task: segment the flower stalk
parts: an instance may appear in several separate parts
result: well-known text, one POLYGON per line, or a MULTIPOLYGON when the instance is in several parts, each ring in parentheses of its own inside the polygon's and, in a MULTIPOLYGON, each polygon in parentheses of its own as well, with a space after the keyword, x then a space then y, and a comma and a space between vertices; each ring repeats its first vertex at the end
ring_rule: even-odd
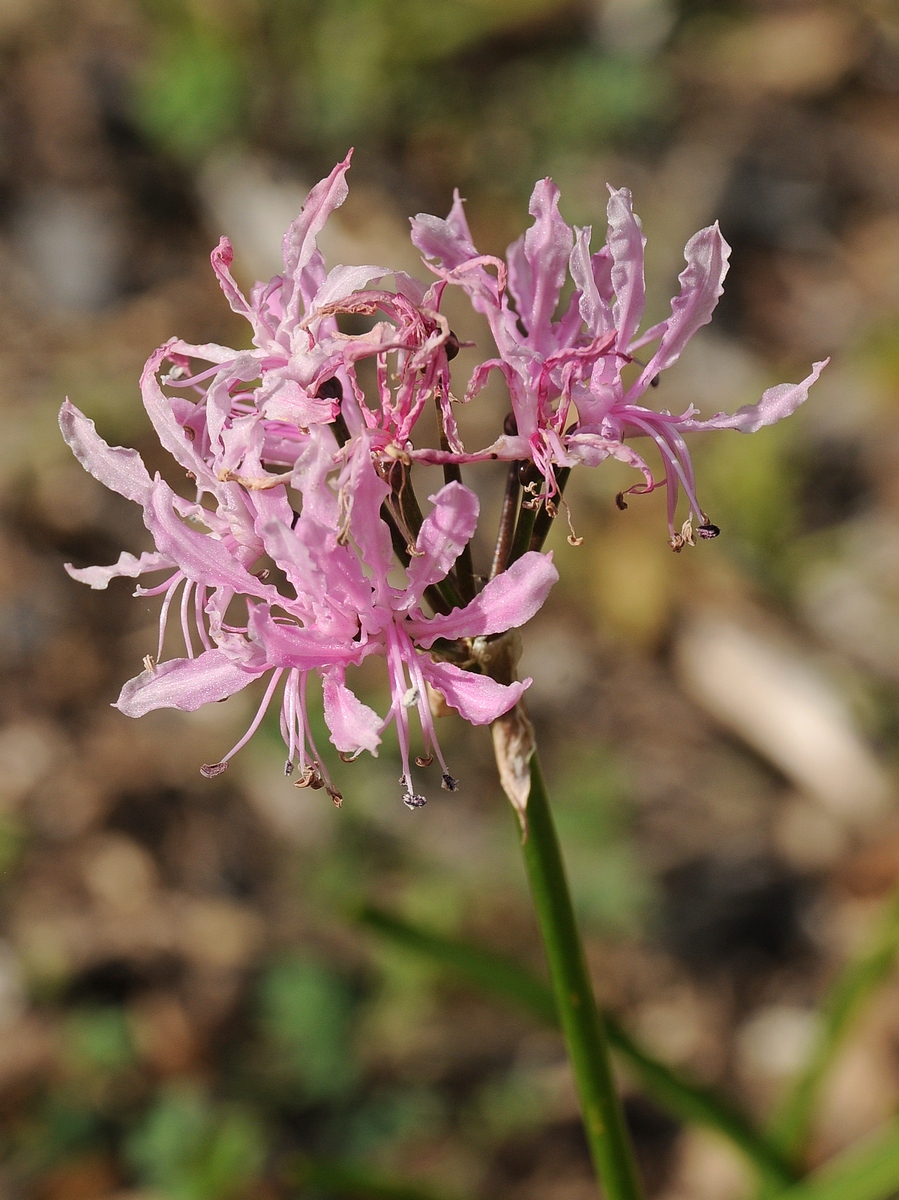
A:
POLYGON ((614 1085, 606 1034, 595 1002, 574 913, 562 855, 537 754, 531 758, 531 786, 526 810, 527 832, 522 842, 523 855, 556 999, 560 1021, 581 1102, 584 1126, 591 1156, 607 1200, 641 1200, 642 1192, 622 1110, 614 1085))

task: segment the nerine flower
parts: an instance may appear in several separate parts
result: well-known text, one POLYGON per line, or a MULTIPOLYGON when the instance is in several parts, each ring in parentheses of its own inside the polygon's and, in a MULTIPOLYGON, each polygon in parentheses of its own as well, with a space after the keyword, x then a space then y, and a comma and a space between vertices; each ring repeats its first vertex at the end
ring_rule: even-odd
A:
POLYGON ((670 317, 640 334, 645 304, 643 234, 628 191, 609 188, 607 242, 591 254, 591 228, 570 228, 559 213, 559 189, 548 178, 536 184, 530 201, 533 227, 507 251, 507 262, 480 254, 474 247, 458 191, 445 221, 422 213, 412 220, 412 239, 440 279, 465 289, 474 307, 487 318, 499 355, 475 368, 465 398, 475 397, 493 369, 502 372, 509 390, 516 432, 502 435, 487 451, 497 458, 533 461, 545 481, 543 494, 549 502, 557 492, 556 469, 581 463, 593 466, 612 456, 640 470, 644 481, 627 490, 646 493, 662 485, 667 486, 669 531, 675 550, 693 540, 692 517, 697 519, 700 536, 715 537, 718 531, 700 507, 685 433, 722 428, 751 433, 792 413, 803 402, 826 362, 819 362, 799 385, 782 384, 767 390, 757 403, 701 421, 692 405, 679 415, 646 407, 642 400, 663 371, 674 364, 695 332, 709 321, 722 292, 730 250, 716 223, 694 235, 687 244, 679 294, 673 299, 670 317), (664 471, 659 478, 626 438, 650 437, 659 449, 664 471), (674 525, 679 489, 684 489, 691 512, 679 533, 674 525), (557 316, 560 294, 569 277, 574 286, 567 308, 557 316), (644 364, 636 355, 654 343, 656 348, 644 364), (641 368, 635 378, 624 370, 636 363, 641 368))
POLYGON ((397 725, 404 802, 413 809, 424 803, 412 780, 413 711, 420 726, 420 767, 438 759, 444 788, 457 787, 438 742, 430 701, 437 696, 473 725, 492 723, 515 707, 531 680, 515 681, 506 636, 541 607, 557 575, 551 556, 540 552, 560 487, 557 471, 616 457, 638 468, 644 479, 631 492, 666 485, 672 546, 693 542, 692 517, 705 538, 718 534, 698 505, 685 432, 730 427, 747 433, 789 414, 803 401, 823 362, 800 384, 769 389, 757 404, 701 421, 692 407, 678 416, 645 407, 644 395, 713 313, 727 265, 728 248, 716 226, 698 232, 686 247, 687 264, 669 318, 643 333, 643 237, 627 191, 610 191, 607 243, 591 254, 589 229, 571 229, 558 214, 559 191, 549 179, 537 184, 530 204, 535 223, 502 260, 477 253, 457 194, 449 218, 415 217, 412 237, 438 278, 429 287, 403 273, 376 266, 338 266, 327 272, 315 238, 345 196, 349 156, 313 189, 283 240, 284 272, 244 295, 230 273, 233 250, 224 237, 212 255, 213 269, 232 308, 248 320, 253 344, 244 350, 172 339, 150 356, 141 379, 142 399, 160 441, 190 482, 190 499, 148 472, 136 451, 107 445, 87 418, 67 401, 59 417, 63 434, 82 464, 101 482, 140 506, 155 550, 122 556, 110 567, 67 568, 74 578, 100 589, 118 577, 155 577, 136 594, 161 597, 158 645, 120 694, 116 707, 132 717, 163 707, 191 711, 261 681, 262 696, 245 735, 203 774, 217 776, 254 733, 278 696, 287 773, 298 772, 297 786, 323 787, 341 802, 310 731, 306 701, 310 676, 319 679, 330 740, 343 758, 377 752, 386 726, 397 725), (489 323, 498 353, 473 371, 464 399, 474 401, 491 371, 501 371, 509 390, 513 422, 489 446, 472 452, 463 446, 454 420, 449 363, 460 346, 439 309, 447 285, 461 286, 489 323), (534 464, 523 507, 542 506, 542 522, 518 520, 524 533, 509 552, 514 507, 504 514, 489 582, 473 572, 469 545, 480 519, 478 498, 460 480, 460 464, 493 458, 534 464), (391 702, 384 717, 362 702, 347 684, 347 671, 375 655, 385 660, 391 702), (411 473, 418 460, 444 464, 445 482, 422 515, 411 473), (664 473, 658 479, 629 441, 650 436, 661 452, 664 473), (438 446, 418 445, 421 415, 432 402, 437 407, 438 446), (686 494, 692 514, 677 533, 674 521, 680 487, 686 494), (365 358, 374 360, 373 387, 366 394, 356 368, 365 358), (168 658, 174 613, 184 651, 168 658), (575 286, 566 309, 556 312, 568 278, 575 286), (635 355, 653 342, 657 346, 645 365, 635 355))

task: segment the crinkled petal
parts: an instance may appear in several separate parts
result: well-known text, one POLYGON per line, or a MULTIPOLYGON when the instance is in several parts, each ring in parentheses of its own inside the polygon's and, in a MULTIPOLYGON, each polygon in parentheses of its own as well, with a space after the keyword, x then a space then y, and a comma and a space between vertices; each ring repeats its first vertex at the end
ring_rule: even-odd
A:
POLYGON ((733 429, 745 433, 752 433, 765 426, 771 425, 792 414, 807 398, 810 389, 830 359, 826 359, 813 364, 812 372, 799 384, 780 384, 766 390, 757 403, 744 405, 733 414, 719 413, 706 420, 691 419, 679 423, 678 428, 683 431, 696 431, 716 429, 733 429))
POLYGON ((487 676, 472 673, 446 662, 434 662, 423 656, 420 661, 421 672, 428 683, 442 695, 448 704, 457 710, 465 720, 474 725, 488 724, 512 708, 532 682, 530 678, 507 685, 502 684, 487 676))
POLYGON ((411 240, 426 258, 436 260, 445 270, 452 270, 470 260, 478 257, 479 253, 473 244, 464 211, 464 205, 457 188, 454 192, 454 202, 449 216, 444 220, 428 214, 420 213, 410 220, 412 229, 411 240))
POLYGON ((59 423, 64 438, 83 467, 102 484, 128 499, 140 504, 144 504, 151 485, 151 478, 138 452, 132 449, 109 446, 96 431, 95 424, 66 398, 60 412, 59 423))
POLYGON ((330 732, 330 739, 340 753, 353 754, 361 748, 375 755, 381 741, 380 732, 383 722, 377 713, 362 702, 345 684, 342 670, 336 669, 323 674, 323 703, 325 720, 330 732))
POLYGON ((237 593, 264 598, 277 598, 276 590, 250 573, 220 540, 210 535, 188 527, 177 514, 175 494, 163 480, 157 478, 152 485, 144 511, 144 520, 160 553, 176 562, 187 577, 206 586, 228 588, 237 593))
POLYGON ((345 487, 348 500, 351 506, 350 527, 364 562, 375 572, 378 583, 382 588, 387 586, 387 577, 394 562, 390 531, 380 515, 381 506, 391 489, 378 475, 372 463, 370 450, 366 438, 358 442, 350 460, 345 487))
POLYGON ((579 312, 590 334, 594 337, 600 337, 610 332, 614 327, 609 299, 601 293, 594 268, 594 260, 598 256, 590 254, 591 227, 575 228, 575 241, 569 259, 569 269, 577 291, 579 312))
POLYGON ((519 314, 532 340, 548 330, 565 279, 572 242, 573 233, 558 211, 560 191, 550 178, 546 178, 535 184, 529 204, 529 212, 536 219, 523 237, 510 246, 507 254, 509 271, 509 287, 515 299, 519 314))
POLYGON ((258 677, 256 673, 243 669, 221 650, 212 648, 193 659, 173 659, 158 665, 152 670, 145 671, 125 684, 114 706, 127 716, 139 717, 159 708, 172 708, 184 711, 195 711, 206 704, 224 699, 241 690, 258 677))
POLYGON ((285 624, 274 620, 268 607, 260 605, 253 608, 248 621, 248 634, 267 665, 274 667, 294 667, 304 671, 335 665, 356 663, 366 656, 367 647, 364 643, 354 642, 343 631, 336 635, 291 624, 285 624))
POLYGON ((227 237, 222 236, 217 246, 211 253, 211 263, 221 288, 232 310, 236 313, 252 320, 253 314, 250 305, 233 278, 230 270, 234 257, 233 245, 227 237))
POLYGON ((407 570, 409 585, 401 607, 410 609, 416 605, 427 587, 445 578, 464 547, 471 539, 477 526, 479 511, 479 502, 475 493, 458 482, 450 482, 429 499, 434 506, 424 520, 416 542, 416 551, 407 570))
MULTIPOLYGON (((145 408, 163 447, 175 458, 178 463, 193 474, 198 482, 214 490, 216 482, 214 475, 201 455, 194 446, 190 436, 175 415, 175 405, 163 392, 157 378, 157 372, 171 349, 172 343, 167 343, 156 350, 148 359, 141 377, 140 386, 145 408)), ((187 403, 180 397, 181 405, 187 403)))
POLYGON ((149 552, 143 553, 138 557, 128 552, 123 552, 117 562, 109 566, 95 566, 84 568, 76 568, 68 563, 64 564, 67 572, 73 579, 86 584, 95 590, 105 590, 112 579, 120 577, 135 578, 147 573, 164 569, 175 570, 177 565, 172 559, 162 554, 149 552))
POLYGON ((409 626, 415 641, 427 649, 439 638, 453 639, 501 633, 524 624, 538 611, 545 601, 550 589, 559 577, 550 553, 528 552, 488 584, 466 607, 428 618, 410 619, 409 626))
POLYGON ((639 222, 632 210, 632 196, 628 189, 617 190, 610 187, 610 198, 608 204, 608 235, 607 242, 611 255, 611 280, 615 295, 614 312, 615 325, 619 332, 618 343, 620 349, 625 349, 633 339, 643 315, 645 303, 644 262, 643 254, 645 242, 639 222))
POLYGON ((393 273, 390 269, 372 265, 347 266, 341 265, 331 270, 315 297, 314 312, 340 303, 353 293, 362 290, 372 281, 379 280, 393 273))
POLYGON ((301 212, 288 228, 283 240, 283 257, 285 268, 285 278, 281 299, 285 319, 298 320, 301 301, 300 275, 312 258, 317 248, 316 240, 331 213, 345 201, 348 191, 345 176, 349 168, 352 155, 351 150, 346 158, 309 192, 301 212))
POLYGON ((679 277, 680 293, 672 302, 671 311, 656 351, 625 399, 641 394, 656 375, 674 363, 697 330, 709 322, 723 290, 723 281, 727 273, 730 247, 721 234, 717 221, 714 225, 699 231, 689 241, 685 249, 686 267, 679 277))

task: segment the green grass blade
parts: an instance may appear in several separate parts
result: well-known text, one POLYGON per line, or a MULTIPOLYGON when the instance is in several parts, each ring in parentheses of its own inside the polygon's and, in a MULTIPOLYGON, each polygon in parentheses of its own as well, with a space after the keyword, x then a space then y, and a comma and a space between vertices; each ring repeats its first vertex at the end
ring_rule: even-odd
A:
POLYGON ((899 1120, 894 1120, 888 1126, 846 1150, 800 1183, 780 1193, 777 1200, 889 1200, 899 1192, 899 1120))
POLYGON ((807 1140, 822 1083, 842 1044, 845 1036, 862 1006, 893 969, 899 952, 899 889, 890 898, 870 939, 856 958, 845 967, 832 986, 823 1004, 821 1028, 806 1066, 792 1085, 772 1121, 771 1137, 789 1160, 799 1156, 807 1140))
MULTIPOLYGON (((602 1013, 609 1044, 633 1072, 649 1095, 682 1120, 705 1125, 717 1131, 739 1148, 774 1190, 781 1190, 793 1183, 797 1177, 775 1147, 753 1128, 737 1108, 711 1090, 682 1076, 643 1050, 609 1013, 602 1013)), ((359 923, 398 944, 461 974, 484 991, 517 1004, 543 1023, 558 1025, 555 1001, 550 988, 518 965, 493 953, 418 927, 375 906, 364 906, 355 915, 359 923)))
POLYGON ((322 1160, 302 1158, 291 1163, 289 1178, 292 1185, 313 1189, 321 1193, 338 1195, 349 1200, 458 1200, 445 1193, 436 1191, 385 1175, 361 1165, 322 1160))

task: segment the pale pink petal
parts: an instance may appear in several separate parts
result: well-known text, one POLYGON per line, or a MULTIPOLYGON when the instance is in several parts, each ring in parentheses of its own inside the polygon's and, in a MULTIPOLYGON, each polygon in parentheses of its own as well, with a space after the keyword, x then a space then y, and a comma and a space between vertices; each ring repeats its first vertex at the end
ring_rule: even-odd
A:
POLYGON ((211 252, 211 263, 221 288, 233 311, 252 320, 253 314, 250 306, 231 274, 230 270, 234 257, 233 245, 227 237, 222 236, 217 247, 211 252))
POLYGON ((308 194, 301 213, 290 225, 284 237, 282 246, 285 269, 285 279, 281 297, 285 320, 298 319, 301 305, 300 276, 316 251, 316 240, 331 213, 345 201, 348 191, 345 176, 350 164, 352 150, 343 161, 335 166, 328 177, 318 183, 308 194))
POLYGON ((436 260, 445 270, 452 270, 470 260, 478 257, 479 253, 473 244, 464 211, 464 204, 456 188, 452 210, 446 220, 421 213, 411 219, 411 240, 426 258, 436 260))
POLYGON ((68 563, 64 564, 66 572, 74 579, 86 584, 95 590, 105 590, 112 579, 120 577, 136 578, 143 574, 164 569, 173 570, 177 568, 172 559, 157 553, 143 553, 138 557, 128 552, 123 552, 117 563, 109 566, 96 566, 84 568, 76 568, 68 563))
POLYGON ((607 242, 611 256, 611 281, 615 296, 614 312, 615 324, 619 332, 618 344, 620 349, 626 349, 638 329, 645 307, 645 294, 643 254, 645 242, 638 219, 633 212, 631 193, 626 189, 617 190, 610 187, 610 198, 608 204, 608 235, 607 242))
POLYGON ((476 494, 458 482, 450 482, 429 499, 434 506, 424 520, 416 542, 416 551, 407 570, 409 584, 401 607, 410 609, 416 605, 427 587, 445 578, 464 547, 471 539, 477 526, 479 511, 479 502, 476 494))
POLYGON ((536 219, 523 237, 510 246, 507 254, 509 273, 509 287, 515 299, 519 314, 531 338, 548 328, 556 308, 566 272, 572 245, 572 231, 559 213, 559 189, 548 177, 535 184, 529 205, 529 212, 536 219))
POLYGON ((343 630, 337 635, 273 620, 269 607, 262 605, 253 608, 248 621, 248 634, 267 665, 273 667, 294 667, 304 671, 335 665, 356 663, 366 656, 368 648, 364 643, 352 641, 343 630))
MULTIPOLYGON (((163 447, 175 458, 178 463, 193 474, 198 482, 213 487, 216 481, 213 474, 175 414, 176 403, 164 394, 157 378, 157 373, 171 349, 171 343, 167 343, 156 350, 147 361, 139 383, 145 408, 163 447)), ((182 406, 190 403, 179 397, 177 403, 182 406)))
POLYGON ((178 498, 164 481, 157 479, 152 485, 144 510, 144 520, 160 553, 174 560, 188 578, 207 586, 228 588, 237 593, 264 598, 276 599, 277 591, 247 571, 222 542, 210 535, 188 527, 177 514, 176 507, 178 498))
POLYGON ((206 650, 195 659, 172 659, 142 673, 125 684, 114 706, 127 716, 139 717, 159 708, 172 708, 184 711, 195 711, 206 704, 222 700, 241 690, 258 677, 255 673, 242 669, 220 649, 206 650))
POLYGON ((256 401, 263 414, 268 420, 286 422, 302 429, 314 424, 329 423, 335 419, 339 411, 339 402, 333 399, 313 396, 297 382, 282 373, 269 372, 265 382, 257 394, 256 401))
POLYGON ((790 415, 807 399, 809 390, 830 360, 827 359, 813 364, 812 372, 799 384, 780 384, 766 390, 757 403, 744 405, 733 414, 719 413, 706 420, 691 419, 678 423, 679 430, 694 431, 717 429, 733 429, 745 433, 752 433, 765 426, 769 426, 790 415))
POLYGON ((524 624, 538 611, 545 601, 550 589, 559 577, 550 554, 529 551, 488 584, 466 607, 454 610, 447 615, 439 614, 430 618, 410 619, 409 627, 415 640, 426 649, 439 638, 453 639, 501 633, 524 624))
POLYGON ((378 475, 372 463, 370 450, 366 439, 360 439, 350 459, 346 481, 342 481, 342 488, 350 505, 350 528, 364 562, 375 572, 378 583, 384 587, 393 564, 393 552, 390 531, 380 515, 381 506, 389 494, 390 488, 378 475))
POLYGON ((376 756, 378 747, 381 741, 380 730, 384 723, 375 711, 360 701, 344 683, 342 670, 336 669, 323 674, 323 703, 325 720, 330 732, 330 739, 340 753, 355 754, 361 747, 376 756))
POLYGON ((614 328, 609 295, 602 294, 597 280, 594 260, 599 256, 590 254, 591 227, 575 229, 575 241, 569 260, 569 269, 578 294, 579 311, 589 333, 595 337, 603 336, 614 328))
POLYGON ((487 676, 471 673, 447 662, 434 662, 424 655, 419 662, 423 676, 465 720, 474 725, 488 724, 512 708, 532 681, 528 678, 505 686, 487 676))
POLYGON ((313 314, 332 305, 337 305, 353 293, 362 290, 372 281, 379 280, 392 273, 391 269, 370 265, 338 266, 331 270, 315 296, 313 314))
POLYGON ((713 226, 701 230, 692 237, 685 248, 686 267, 679 277, 681 286, 679 295, 672 301, 671 314, 666 323, 656 352, 624 400, 641 394, 657 374, 674 363, 697 330, 709 322, 723 290, 723 281, 727 273, 730 247, 724 239, 716 222, 713 226))
POLYGON ((97 434, 94 422, 87 417, 66 398, 59 415, 59 423, 63 436, 82 466, 102 484, 128 499, 140 504, 144 503, 151 484, 150 476, 138 452, 134 450, 120 447, 111 447, 97 434))

